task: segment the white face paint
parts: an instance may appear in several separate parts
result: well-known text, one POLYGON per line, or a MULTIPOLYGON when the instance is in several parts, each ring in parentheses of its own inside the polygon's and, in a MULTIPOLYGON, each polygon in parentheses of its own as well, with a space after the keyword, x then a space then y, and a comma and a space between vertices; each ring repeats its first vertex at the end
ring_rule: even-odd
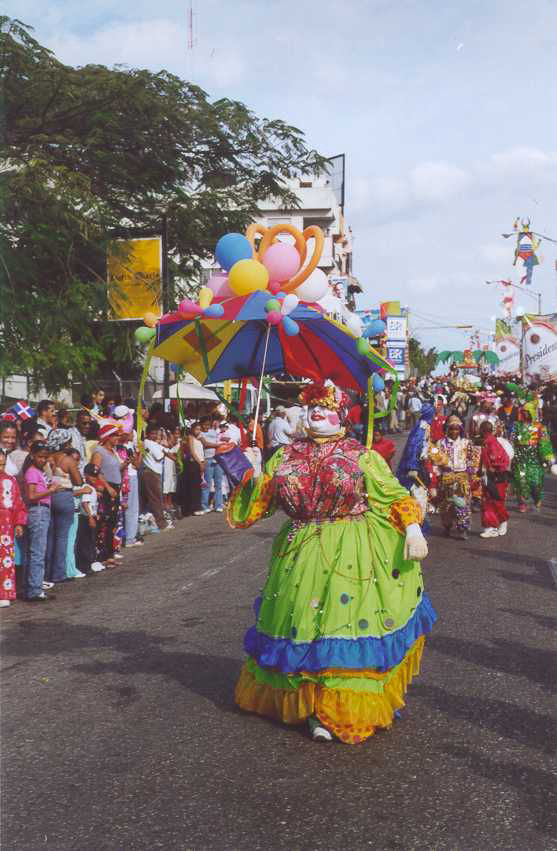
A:
POLYGON ((317 405, 310 408, 308 417, 310 430, 316 435, 325 437, 337 434, 340 430, 340 420, 337 412, 328 408, 317 405))

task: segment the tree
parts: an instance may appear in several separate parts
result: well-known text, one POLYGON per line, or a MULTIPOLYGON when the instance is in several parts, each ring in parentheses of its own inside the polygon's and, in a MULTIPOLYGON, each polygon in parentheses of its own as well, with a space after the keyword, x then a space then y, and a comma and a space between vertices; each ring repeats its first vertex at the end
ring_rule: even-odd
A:
POLYGON ((410 366, 416 369, 418 376, 422 376, 430 374, 435 368, 437 363, 437 350, 433 347, 425 351, 421 344, 416 338, 412 337, 409 340, 409 354, 410 366))
POLYGON ((203 90, 169 73, 93 65, 77 68, 65 65, 31 36, 29 26, 2 16, 0 20, 0 70, 3 80, 3 115, 0 228, 1 278, 0 375, 27 371, 53 391, 66 384, 69 371, 76 378, 91 376, 102 362, 115 366, 135 355, 135 348, 130 329, 107 321, 105 257, 112 230, 123 227, 159 230, 162 214, 167 216, 170 253, 174 280, 188 281, 199 268, 201 259, 210 256, 219 237, 225 232, 243 230, 257 215, 258 202, 272 195, 288 207, 297 203, 285 179, 323 166, 324 160, 307 146, 302 132, 280 120, 260 119, 241 102, 225 99, 211 102, 203 90))

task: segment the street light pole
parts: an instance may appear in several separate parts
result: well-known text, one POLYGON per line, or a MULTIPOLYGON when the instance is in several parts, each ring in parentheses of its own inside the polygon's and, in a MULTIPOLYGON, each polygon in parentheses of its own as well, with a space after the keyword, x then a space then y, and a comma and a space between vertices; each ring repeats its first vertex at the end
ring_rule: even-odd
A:
MULTIPOLYGON (((168 241, 168 231, 167 216, 166 213, 162 215, 161 223, 162 243, 162 307, 163 316, 169 311, 169 302, 170 298, 169 287, 168 241)), ((163 383, 163 406, 166 412, 166 401, 169 397, 169 386, 170 382, 169 365, 169 361, 165 358, 164 362, 163 383)))

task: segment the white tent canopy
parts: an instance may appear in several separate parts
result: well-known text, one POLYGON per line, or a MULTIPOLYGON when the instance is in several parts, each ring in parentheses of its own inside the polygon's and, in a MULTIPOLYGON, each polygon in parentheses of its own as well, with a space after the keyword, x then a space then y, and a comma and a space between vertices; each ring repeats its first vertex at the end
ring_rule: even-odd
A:
MULTIPOLYGON (((193 381, 183 381, 169 386, 169 398, 174 399, 178 398, 188 401, 196 400, 207 401, 212 401, 219 402, 218 396, 210 389, 201 385, 190 376, 193 381)), ((163 390, 158 390, 153 395, 153 399, 159 399, 163 398, 163 390)))

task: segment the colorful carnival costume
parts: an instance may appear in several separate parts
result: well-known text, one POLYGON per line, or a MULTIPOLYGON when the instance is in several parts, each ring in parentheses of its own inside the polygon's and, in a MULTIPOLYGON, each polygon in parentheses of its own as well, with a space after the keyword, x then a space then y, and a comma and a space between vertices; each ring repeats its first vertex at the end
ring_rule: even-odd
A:
POLYGON ((14 542, 14 532, 16 527, 25 525, 27 521, 27 511, 22 499, 18 483, 14 477, 3 472, 0 475, 0 601, 11 601, 16 599, 16 580, 14 542))
POLYGON ((449 534, 454 522, 461 536, 465 537, 471 526, 471 501, 472 497, 471 484, 472 477, 477 476, 479 453, 470 440, 463 436, 463 426, 461 420, 453 415, 447 419, 447 435, 432 448, 430 456, 434 464, 440 468, 439 489, 439 510, 445 531, 449 534), (458 427, 460 435, 454 438, 450 436, 451 427, 458 427))
POLYGON ((484 528, 481 537, 492 537, 506 535, 509 516, 505 503, 508 486, 510 459, 500 439, 491 434, 485 434, 481 454, 481 467, 483 487, 481 510, 482 524, 484 528))
POLYGON ((545 464, 551 465, 551 472, 556 475, 557 471, 552 444, 545 426, 541 423, 534 420, 532 405, 522 407, 520 414, 521 419, 514 424, 511 437, 515 453, 511 473, 512 477, 513 489, 519 502, 519 510, 525 511, 530 496, 539 509, 543 498, 544 486, 545 464))
MULTIPOLYGON (((378 729, 391 727, 395 711, 404 705, 404 693, 419 667, 425 639, 437 617, 424 588, 419 560, 428 552, 419 528, 421 509, 394 477, 380 455, 337 431, 324 438, 311 431, 310 436, 278 450, 267 463, 263 477, 243 483, 231 496, 228 515, 231 526, 246 527, 280 507, 289 517, 274 541, 266 585, 256 604, 256 625, 247 631, 244 644, 248 656, 236 687, 236 702, 242 709, 292 724, 310 721, 310 729, 328 731, 347 743, 361 743, 378 729)), ((310 428, 320 412, 340 411, 344 399, 334 387, 312 386, 303 393, 303 401, 310 406, 310 428)))

